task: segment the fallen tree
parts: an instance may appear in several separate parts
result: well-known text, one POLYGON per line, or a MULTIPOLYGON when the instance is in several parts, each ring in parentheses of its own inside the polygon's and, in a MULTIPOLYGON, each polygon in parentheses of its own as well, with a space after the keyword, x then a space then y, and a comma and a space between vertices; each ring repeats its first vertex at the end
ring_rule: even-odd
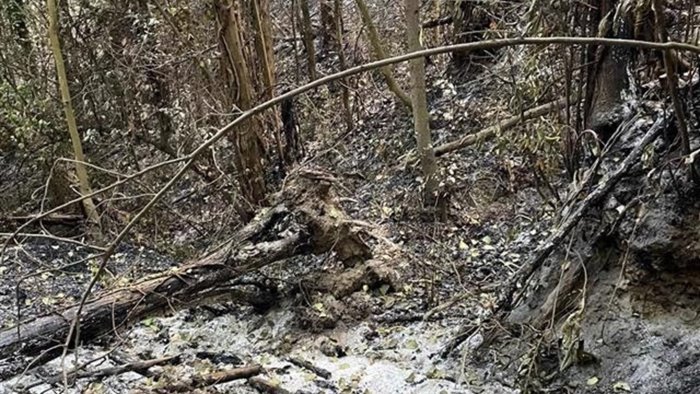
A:
MULTIPOLYGON (((283 190, 274 197, 276 202, 272 207, 261 210, 252 221, 238 231, 222 246, 205 257, 184 264, 178 268, 141 281, 130 286, 96 294, 82 305, 79 328, 70 340, 71 347, 117 332, 131 323, 166 310, 173 310, 199 303, 218 293, 218 289, 225 286, 233 280, 267 265, 290 257, 311 253, 335 252, 339 260, 351 265, 370 257, 369 248, 351 228, 351 223, 337 205, 331 188, 334 178, 325 172, 301 169, 288 179, 283 190)), ((16 368, 3 367, 0 361, 0 379, 4 379, 19 372, 17 367, 26 364, 27 359, 39 357, 38 363, 61 353, 72 322, 80 305, 72 306, 22 322, 15 327, 0 331, 0 359, 16 368)))

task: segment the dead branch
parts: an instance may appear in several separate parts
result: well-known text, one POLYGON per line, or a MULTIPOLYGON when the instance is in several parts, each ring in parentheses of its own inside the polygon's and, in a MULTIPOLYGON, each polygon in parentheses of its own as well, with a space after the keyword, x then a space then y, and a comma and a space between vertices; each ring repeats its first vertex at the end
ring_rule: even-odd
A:
MULTIPOLYGON (((110 376, 114 376, 133 371, 145 371, 154 366, 178 362, 180 356, 169 356, 150 360, 136 361, 117 366, 100 369, 93 371, 85 371, 75 370, 68 372, 68 380, 81 379, 102 379, 110 376)), ((42 384, 54 384, 60 382, 63 378, 63 374, 62 373, 43 378, 38 382, 27 386, 17 386, 17 390, 28 390, 42 384)))
POLYGON ((325 379, 329 379, 331 377, 331 373, 327 370, 317 366, 306 360, 296 357, 288 357, 288 361, 293 364, 300 367, 308 370, 321 377, 325 379))
POLYGON ((156 390, 158 392, 168 393, 177 392, 191 392, 195 389, 199 388, 203 388, 214 385, 229 382, 236 380, 250 378, 260 374, 263 370, 261 365, 251 365, 249 366, 233 368, 202 375, 193 375, 190 379, 171 384, 156 390))
POLYGON ((528 110, 519 115, 513 116, 502 121, 495 125, 490 126, 475 133, 467 135, 457 140, 446 143, 435 148, 435 155, 440 156, 463 148, 470 145, 484 141, 494 136, 500 131, 506 131, 516 126, 524 121, 539 117, 564 108, 567 104, 565 99, 561 99, 538 106, 528 110))
MULTIPOLYGON (((59 214, 52 214, 43 218, 41 221, 45 223, 52 224, 73 224, 81 221, 84 219, 82 215, 59 214)), ((0 223, 7 223, 12 222, 19 223, 23 223, 30 220, 35 219, 35 215, 25 215, 21 216, 11 216, 3 218, 0 218, 0 223)))
POLYGON ((248 384, 257 390, 263 393, 274 394, 290 394, 291 392, 279 386, 279 384, 275 383, 257 376, 252 378, 248 379, 248 384))
POLYGON ((454 21, 452 16, 447 16, 449 17, 445 17, 424 22, 422 25, 422 28, 425 29, 433 28, 445 25, 450 24, 454 21))

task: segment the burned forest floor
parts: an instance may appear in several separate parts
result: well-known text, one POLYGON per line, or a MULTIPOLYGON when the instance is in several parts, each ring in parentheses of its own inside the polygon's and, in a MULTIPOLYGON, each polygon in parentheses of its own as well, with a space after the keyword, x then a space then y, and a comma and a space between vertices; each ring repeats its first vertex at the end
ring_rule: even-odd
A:
MULTIPOLYGON (((584 329, 590 364, 572 366, 553 377, 551 365, 533 369, 533 354, 547 353, 545 346, 504 327, 498 339, 482 347, 484 336, 474 334, 455 350, 446 354, 445 347, 465 325, 479 326, 490 318, 499 290, 552 232, 559 214, 557 199, 563 199, 570 183, 558 158, 543 164, 532 158, 528 145, 533 140, 500 133, 492 140, 441 156, 441 187, 449 197, 445 212, 421 208, 420 172, 409 154, 415 147, 410 116, 386 93, 375 88, 381 81, 371 79, 356 92, 368 97, 353 129, 347 132, 337 116, 341 104, 325 88, 298 99, 302 131, 308 152, 300 167, 325 169, 334 175, 333 187, 343 209, 372 251, 372 259, 347 268, 330 253, 285 259, 230 283, 231 291, 196 306, 157 314, 104 339, 83 345, 65 360, 66 367, 89 363, 85 370, 99 370, 132 361, 178 356, 177 362, 100 378, 77 379, 71 391, 96 393, 157 392, 180 380, 255 363, 263 367, 259 377, 280 393, 520 393, 524 378, 548 383, 540 388, 563 393, 685 393, 697 384, 700 349, 697 281, 674 282, 672 287, 629 288, 619 265, 611 264, 588 278, 596 283, 588 299, 584 329)), ((9 328, 20 318, 46 313, 77 301, 96 268, 93 260, 75 263, 95 252, 86 246, 23 237, 8 247, 0 264, 0 328, 9 328)), ((453 77, 439 61, 429 68, 429 104, 435 146, 485 128, 514 113, 503 81, 493 79, 505 61, 469 77, 453 77)), ((98 282, 97 290, 125 285, 182 263, 182 255, 132 239, 120 247, 108 267, 108 275, 98 282)), ((0 383, 0 393, 20 392, 43 393, 63 391, 62 382, 47 382, 61 372, 60 356, 43 365, 13 375, 0 383)), ((538 144, 549 141, 553 152, 559 147, 547 137, 556 131, 556 120, 546 118, 512 132, 539 136, 538 144)), ((201 392, 260 393, 250 381, 238 380, 197 389, 201 392)), ((175 243, 194 235, 189 227, 173 238, 175 243)))

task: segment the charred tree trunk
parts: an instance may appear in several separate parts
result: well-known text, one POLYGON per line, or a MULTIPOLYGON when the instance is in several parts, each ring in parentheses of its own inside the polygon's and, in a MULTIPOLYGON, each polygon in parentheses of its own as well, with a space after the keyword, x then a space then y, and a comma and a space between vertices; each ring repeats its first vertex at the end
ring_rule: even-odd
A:
POLYGON ((304 150, 296 118, 294 103, 293 99, 286 99, 281 104, 282 135, 283 141, 283 155, 284 167, 290 167, 298 162, 304 155, 304 150))
MULTIPOLYGON (((625 101, 622 96, 623 92, 628 89, 629 85, 627 70, 634 53, 631 48, 601 46, 596 49, 594 62, 590 71, 587 87, 585 107, 585 127, 596 132, 602 141, 606 141, 612 135, 624 116, 623 112, 625 101)), ((616 5, 616 0, 599 0, 598 14, 592 16, 590 23, 599 26, 598 36, 612 38, 632 38, 634 33, 634 21, 631 17, 631 11, 627 9, 616 9, 625 5, 616 5)))
MULTIPOLYGON (((150 315, 203 302, 232 280, 277 261, 298 255, 334 251, 339 259, 349 266, 370 257, 369 248, 350 227, 348 219, 338 206, 331 190, 332 176, 323 172, 300 170, 296 178, 287 181, 288 187, 277 196, 280 201, 273 207, 260 211, 250 223, 236 233, 227 244, 204 258, 183 265, 177 270, 161 274, 128 287, 104 292, 95 296, 84 305, 80 319, 79 338, 72 338, 71 346, 108 335, 150 315)), ((0 380, 21 372, 26 357, 40 357, 42 361, 61 353, 72 322, 79 306, 72 306, 47 315, 23 322, 17 326, 0 332, 0 380)))
MULTIPOLYGON (((368 38, 373 50, 376 60, 386 59, 387 55, 380 41, 379 34, 372 19, 367 6, 364 0, 356 0, 357 6, 364 24, 367 26, 367 32, 368 38)), ((410 111, 412 107, 411 100, 407 93, 401 88, 395 79, 389 66, 386 66, 379 69, 385 79, 390 91, 392 91, 403 105, 404 104, 410 111)))

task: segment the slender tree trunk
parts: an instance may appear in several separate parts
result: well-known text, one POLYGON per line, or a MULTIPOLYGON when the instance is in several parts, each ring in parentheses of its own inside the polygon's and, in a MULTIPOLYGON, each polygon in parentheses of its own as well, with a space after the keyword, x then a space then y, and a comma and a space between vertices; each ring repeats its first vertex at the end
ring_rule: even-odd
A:
MULTIPOLYGON (((343 42, 343 25, 342 6, 340 0, 334 0, 335 25, 336 29, 335 36, 335 40, 337 44, 338 57, 341 71, 347 68, 343 42)), ((343 78, 340 82, 342 86, 341 92, 344 111, 344 115, 347 131, 352 130, 353 126, 352 110, 350 103, 348 82, 348 78, 343 78)))
POLYGON ((274 97, 276 81, 275 74, 275 67, 271 26, 272 25, 269 12, 269 0, 250 0, 251 4, 251 12, 252 18, 256 32, 255 37, 255 43, 256 55, 258 59, 264 87, 263 98, 267 100, 274 97))
MULTIPOLYGON (((256 56, 258 61, 259 69, 258 75, 262 75, 262 88, 264 91, 259 96, 264 100, 268 100, 276 95, 275 59, 274 56, 272 34, 271 28, 272 24, 269 11, 269 0, 250 0, 250 8, 251 18, 255 32, 254 39, 256 56)), ((278 112, 270 112, 268 119, 269 128, 275 131, 275 141, 279 159, 282 166, 284 162, 284 150, 280 133, 282 125, 278 112)))
POLYGON ((316 56, 314 44, 313 30, 312 29, 309 4, 309 0, 300 0, 301 18, 301 31, 304 45, 307 56, 307 62, 310 81, 317 79, 316 68, 316 56))
POLYGON ((333 10, 332 0, 319 0, 320 16, 321 28, 320 35, 321 39, 320 52, 322 59, 336 47, 335 33, 337 30, 333 10))
MULTIPOLYGON (((361 17, 368 30, 367 34, 375 56, 376 60, 380 60, 387 57, 386 52, 381 44, 377 30, 374 24, 366 4, 364 0, 356 0, 356 4, 361 15, 361 17)), ((411 100, 407 93, 401 88, 393 76, 390 66, 379 68, 391 92, 395 94, 398 99, 410 110, 412 107, 411 100)))
MULTIPOLYGON (((78 131, 70 93, 66 71, 58 33, 58 13, 56 0, 47 0, 48 21, 49 21, 48 31, 52 50, 56 66, 56 71, 60 89, 63 106, 76 162, 75 167, 79 182, 79 187, 81 195, 86 195, 92 193, 86 168, 84 164, 85 158, 83 153, 81 139, 78 131)), ((83 204, 87 218, 92 225, 99 225, 99 217, 92 198, 83 199, 83 204)))
MULTIPOLYGON (((681 136, 681 147, 683 155, 690 155, 690 149, 687 123, 683 107, 678 91, 677 65, 675 52, 666 49, 663 53, 663 61, 667 76, 667 88, 673 104, 677 122, 678 130, 681 136)), ((657 37, 659 42, 668 42, 668 36, 664 14, 665 9, 662 0, 653 0, 653 4, 656 26, 657 37)))
POLYGON ((293 38, 292 43, 294 55, 295 65, 294 73, 295 77, 295 81, 298 86, 300 83, 300 64, 301 64, 299 55, 297 38, 297 24, 299 19, 297 15, 298 6, 296 0, 291 0, 290 9, 292 37, 293 38))
MULTIPOLYGON (((410 61, 410 69, 412 84, 412 102, 414 125, 417 142, 417 148, 421 163, 421 167, 425 183, 424 196, 424 204, 431 205, 436 201, 435 196, 437 189, 437 164, 431 140, 431 134, 429 126, 429 116, 427 106, 425 79, 425 58, 418 58, 410 61)), ((409 52, 414 52, 423 49, 420 40, 420 29, 419 0, 405 0, 405 11, 406 15, 408 46, 409 52)))
MULTIPOLYGON (((221 26, 220 37, 224 52, 228 83, 231 89, 235 104, 242 110, 246 110, 254 106, 254 84, 248 62, 248 58, 245 56, 240 3, 228 1, 219 1, 217 5, 219 19, 221 26)), ((265 151, 261 136, 263 126, 259 117, 255 117, 238 128, 236 132, 230 135, 236 148, 235 162, 238 173, 238 177, 242 193, 252 208, 264 201, 266 196, 266 186, 264 176, 263 160, 265 151)), ((251 213, 253 209, 244 209, 251 213)))

